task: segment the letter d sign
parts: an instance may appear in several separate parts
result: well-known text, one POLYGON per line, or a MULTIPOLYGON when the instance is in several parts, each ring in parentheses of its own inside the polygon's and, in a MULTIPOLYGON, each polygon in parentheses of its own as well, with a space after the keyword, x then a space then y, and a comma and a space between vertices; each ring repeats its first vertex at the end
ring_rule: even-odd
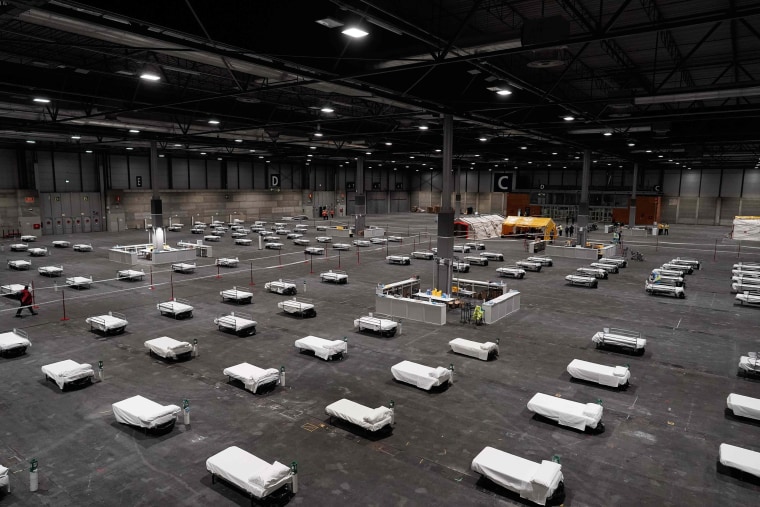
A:
POLYGON ((280 175, 278 174, 271 174, 270 177, 270 187, 275 188, 279 187, 280 185, 280 175))

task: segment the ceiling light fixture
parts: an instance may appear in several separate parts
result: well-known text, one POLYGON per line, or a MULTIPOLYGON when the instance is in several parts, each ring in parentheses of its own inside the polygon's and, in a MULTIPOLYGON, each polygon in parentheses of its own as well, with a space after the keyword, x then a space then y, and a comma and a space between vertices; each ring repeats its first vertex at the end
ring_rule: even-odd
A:
POLYGON ((45 98, 41 97, 36 97, 32 100, 35 102, 40 103, 50 103, 50 99, 45 98))
POLYGON ((221 122, 218 120, 214 119, 210 119, 209 121, 208 119, 208 124, 215 125, 217 125, 221 122))
POLYGON ((527 150, 527 146, 521 146, 520 149, 523 150, 527 150))
POLYGON ((386 141, 384 144, 387 146, 392 146, 393 143, 390 141, 386 141))
POLYGON ((420 125, 418 128, 421 130, 428 130, 429 127, 426 125, 420 125))
POLYGON ((484 142, 488 141, 487 140, 487 138, 485 137, 481 137, 480 136, 479 141, 484 142))
POLYGON ((234 142, 238 143, 242 143, 244 141, 241 139, 235 139, 234 142))
POLYGON ((75 135, 71 136, 71 139, 76 140, 78 140, 82 138, 80 137, 82 136, 75 135))
POLYGON ((129 132, 132 133, 140 133, 140 130, 134 129, 129 129, 129 132))
POLYGON ((334 112, 334 108, 328 105, 326 105, 321 108, 321 112, 326 113, 332 113, 334 112))
POLYGON ((158 81, 162 78, 157 71, 153 67, 149 67, 144 69, 140 75, 140 78, 147 81, 154 82, 158 81))
POLYGON ((563 119, 565 121, 574 121, 575 119, 575 117, 568 115, 569 116, 564 116, 563 119))
POLYGON ((631 142, 629 143, 628 144, 629 147, 634 147, 635 145, 636 144, 631 142))
POLYGON ((607 131, 603 133, 603 135, 608 137, 613 135, 611 131, 607 131))
POLYGON ((133 147, 126 147, 126 150, 130 150, 129 151, 133 150, 133 147))
POLYGON ((33 140, 26 140, 26 143, 33 144, 34 144, 37 142, 33 140))
POLYGON ((357 25, 348 26, 348 27, 342 31, 343 34, 349 37, 357 39, 367 36, 370 33, 368 32, 357 25))

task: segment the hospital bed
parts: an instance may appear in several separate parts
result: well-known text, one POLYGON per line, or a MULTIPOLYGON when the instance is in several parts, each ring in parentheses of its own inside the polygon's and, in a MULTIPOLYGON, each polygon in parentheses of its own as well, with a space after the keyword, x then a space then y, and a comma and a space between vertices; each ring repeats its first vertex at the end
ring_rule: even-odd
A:
POLYGON ((504 256, 500 253, 483 251, 479 253, 479 256, 489 260, 490 261, 502 261, 504 260, 504 256))
POLYGON ((28 249, 28 253, 33 257, 46 256, 48 255, 48 249, 45 247, 34 247, 36 248, 32 248, 28 249))
POLYGON ((533 262, 537 262, 542 264, 542 266, 550 267, 553 266, 553 262, 552 258, 545 256, 531 256, 526 259, 527 260, 533 262))
POLYGON ((470 270, 470 264, 466 262, 458 261, 454 261, 451 263, 452 269, 455 272, 468 273, 470 270))
POLYGON ((62 361, 42 366, 41 370, 47 380, 55 382, 61 391, 69 387, 78 387, 91 384, 95 374, 91 365, 86 363, 81 363, 68 359, 62 361))
POLYGON ((751 377, 760 377, 760 360, 757 352, 750 352, 745 356, 740 356, 738 368, 738 376, 751 377))
POLYGON ((117 279, 122 280, 133 281, 140 280, 144 279, 145 273, 141 270, 124 269, 126 270, 119 270, 117 273, 117 279))
POLYGON ((333 245, 333 249, 337 250, 344 251, 350 250, 351 246, 350 244, 344 243, 336 243, 334 244, 333 245))
POLYGON ((166 302, 157 303, 157 308, 162 316, 167 315, 175 319, 180 320, 193 317, 193 308, 186 299, 175 298, 174 299, 166 302))
POLYGON ((293 234, 293 231, 290 230, 285 228, 278 228, 274 230, 274 233, 277 235, 285 235, 286 237, 291 234, 293 234))
POLYGON ((527 271, 540 272, 542 267, 541 263, 528 260, 524 259, 525 260, 520 260, 515 263, 515 265, 527 271))
POLYGON ((252 244, 252 240, 247 238, 242 237, 240 238, 235 238, 234 240, 234 244, 244 246, 249 246, 252 244))
POLYGON ((94 249, 93 248, 91 244, 74 244, 73 247, 72 247, 74 251, 81 252, 90 252, 94 249))
POLYGON ((522 268, 514 265, 512 266, 507 266, 501 267, 496 269, 496 273, 501 277, 513 278, 520 279, 524 278, 526 271, 522 268))
POLYGON ((249 291, 240 289, 235 286, 231 289, 220 291, 220 295, 223 302, 231 301, 237 304, 249 304, 252 302, 252 298, 253 294, 249 291))
POLYGON ((29 260, 17 259, 15 260, 8 260, 7 263, 9 269, 18 270, 29 270, 32 264, 29 260))
POLYGON ((464 244, 472 249, 475 250, 485 250, 486 246, 484 243, 478 242, 468 242, 464 244))
POLYGON ((212 485, 220 478, 245 492, 250 498, 253 506, 253 499, 263 500, 282 488, 288 489, 292 487, 294 473, 291 468, 277 461, 271 464, 236 446, 231 446, 207 459, 206 468, 212 474, 212 485))
POLYGON ((467 245, 463 244, 459 244, 461 245, 454 245, 453 248, 453 252, 468 253, 472 252, 471 251, 471 247, 467 245))
POLYGON ((578 286, 582 286, 592 288, 598 288, 598 279, 594 277, 581 275, 570 274, 565 276, 565 279, 569 285, 578 286))
POLYGON ((411 265, 411 259, 409 256, 399 255, 390 255, 386 257, 387 264, 411 265))
POLYGON ((137 395, 113 404, 112 409, 116 420, 120 423, 145 429, 146 433, 149 431, 160 433, 171 431, 176 423, 177 414, 181 411, 180 407, 172 404, 168 405, 162 405, 144 397, 137 395))
POLYGON ((284 244, 279 242, 266 242, 264 246, 265 249, 271 249, 280 250, 283 248, 284 244))
POLYGON ((575 359, 567 365, 567 371, 573 378, 581 380, 601 384, 599 385, 624 389, 629 386, 630 372, 627 367, 619 366, 609 366, 576 359, 575 359))
POLYGON ((330 424, 334 418, 350 423, 370 432, 376 432, 384 428, 392 429, 394 422, 394 409, 382 406, 375 408, 371 408, 350 400, 344 398, 330 404, 325 407, 325 412, 330 418, 330 424))
POLYGON ((239 262, 239 260, 236 256, 235 258, 218 258, 215 262, 217 266, 226 267, 237 267, 239 262))
POLYGON ((391 337, 395 335, 398 327, 398 323, 392 320, 379 318, 368 315, 369 316, 364 316, 354 320, 354 327, 360 331, 368 330, 373 332, 378 333, 382 336, 391 337))
POLYGON ((245 238, 248 234, 248 232, 244 232, 244 230, 237 230, 232 233, 231 233, 230 237, 234 239, 238 239, 245 238))
POLYGON ((347 342, 342 340, 330 340, 310 335, 294 341, 295 347, 301 352, 311 352, 317 357, 328 361, 334 358, 342 359, 347 353, 347 342))
POLYGON ((481 343, 461 338, 454 338, 449 343, 452 351, 456 353, 473 357, 486 361, 497 358, 499 354, 499 348, 498 343, 490 342, 481 343))
POLYGON ((583 276, 590 276, 599 279, 608 279, 608 274, 606 270, 596 268, 588 267, 580 267, 576 269, 576 273, 583 276))
POLYGON ((332 242, 332 238, 328 236, 319 236, 315 238, 315 239, 317 243, 330 243, 332 242))
POLYGON ((245 362, 234 366, 228 367, 223 370, 223 374, 228 376, 228 383, 234 379, 242 383, 245 389, 255 394, 260 391, 262 392, 271 390, 280 382, 280 374, 279 370, 272 368, 264 369, 245 362))
POLYGON ((93 283, 93 279, 92 275, 87 275, 83 276, 75 276, 66 278, 66 285, 79 290, 86 288, 89 289, 93 283))
POLYGON ((17 244, 11 244, 10 247, 10 251, 17 252, 23 252, 28 251, 28 245, 23 243, 19 243, 17 244))
POLYGON ((10 493, 10 484, 9 479, 8 468, 0 465, 0 490, 1 492, 4 488, 6 493, 10 493))
POLYGON ((15 299, 20 299, 20 294, 24 287, 31 284, 22 284, 14 283, 0 286, 0 293, 1 295, 15 299))
POLYGON ((686 287, 685 279, 681 276, 679 272, 670 270, 662 270, 654 269, 649 277, 649 281, 654 283, 658 279, 666 284, 673 285, 679 287, 686 287))
POLYGON ((35 242, 37 239, 37 237, 33 235, 23 235, 19 237, 22 242, 35 242))
POLYGON ((613 350, 622 349, 639 354, 643 354, 646 346, 646 340, 640 332, 615 328, 603 328, 603 330, 592 335, 592 341, 595 345, 597 349, 611 349, 613 350))
POLYGON ((293 314, 298 316, 307 318, 316 317, 317 313, 314 305, 312 302, 303 300, 297 300, 294 298, 291 300, 281 301, 277 303, 278 308, 289 314, 293 314))
POLYGON ((168 231, 175 232, 180 232, 182 229, 182 225, 180 224, 173 224, 168 227, 167 228, 168 231))
MULTIPOLYGON (((751 475, 756 477, 760 477, 760 452, 758 452, 724 443, 721 443, 719 447, 719 464, 723 467, 731 469, 751 475)), ((720 466, 718 471, 723 471, 720 466)))
POLYGON ((306 238, 297 238, 293 240, 293 244, 295 245, 302 246, 306 246, 310 244, 310 240, 306 238))
POLYGON ((751 291, 756 292, 760 291, 760 279, 741 279, 741 281, 736 281, 732 282, 731 287, 731 293, 742 293, 746 291, 751 291))
POLYGON ((273 234, 266 234, 262 235, 262 241, 266 243, 271 242, 277 242, 281 239, 276 235, 271 235, 273 234))
POLYGON ((326 231, 328 228, 328 226, 324 225, 316 225, 315 229, 317 230, 315 231, 326 231))
POLYGON ((66 248, 70 247, 71 243, 69 241, 61 240, 53 240, 52 243, 53 247, 58 248, 66 248))
POLYGON ((372 244, 385 244, 387 243, 387 239, 382 237, 372 237, 371 236, 370 241, 372 244))
POLYGON ((735 263, 732 267, 733 270, 745 271, 749 271, 760 272, 760 263, 735 263))
POLYGON ((309 228, 309 226, 308 224, 304 224, 300 223, 302 224, 296 224, 294 230, 298 232, 307 232, 309 228))
POLYGON ((178 361, 190 359, 193 351, 193 345, 185 341, 181 341, 165 336, 145 341, 144 344, 151 356, 157 356, 166 359, 178 361))
POLYGON ((486 447, 472 460, 471 469, 485 478, 506 489, 517 493, 522 498, 539 505, 554 504, 561 504, 565 499, 564 480, 560 464, 553 461, 543 460, 539 463, 490 447, 486 447))
POLYGON ((620 268, 627 268, 627 260, 623 258, 617 257, 603 257, 598 260, 598 262, 608 264, 613 264, 620 268))
POLYGON ((488 266, 489 262, 487 258, 478 256, 464 256, 463 259, 465 261, 472 265, 484 266, 488 266))
POLYGON ((760 284, 760 272, 753 272, 737 271, 732 273, 731 281, 745 281, 749 283, 753 281, 756 283, 760 284))
POLYGON ((593 262, 589 264, 589 268, 590 267, 598 269, 602 269, 610 273, 615 274, 619 273, 619 269, 616 264, 597 262, 593 262))
POLYGON ((217 233, 209 235, 205 235, 203 239, 208 242, 217 242, 221 241, 221 237, 218 233, 217 233))
POLYGON ((662 269, 666 269, 670 270, 679 271, 681 272, 682 276, 688 274, 693 274, 693 267, 688 265, 677 264, 671 263, 664 263, 661 267, 662 269))
POLYGON ((760 420, 760 399, 732 393, 727 396, 727 410, 731 411, 735 416, 753 419, 760 420))
POLYGON ((232 312, 228 314, 222 314, 214 319, 214 324, 218 326, 218 330, 234 334, 240 337, 252 336, 256 334, 256 328, 257 322, 252 319, 251 315, 240 312, 232 312))
POLYGON ((645 290, 648 294, 655 295, 670 295, 681 299, 685 298, 685 292, 684 288, 671 284, 667 283, 667 280, 661 279, 660 282, 654 283, 647 280, 645 282, 645 290))
POLYGON ((688 258, 676 257, 669 262, 672 264, 678 264, 690 266, 697 270, 701 270, 701 263, 698 259, 688 258))
POLYGON ((109 313, 104 315, 89 317, 85 320, 90 326, 91 331, 95 330, 98 331, 104 335, 116 335, 124 332, 128 322, 123 314, 116 312, 109 311, 109 313))
POLYGON ((315 247, 309 247, 305 248, 304 253, 310 255, 324 255, 326 250, 322 247, 318 247, 314 246, 315 247))
POLYGON ((286 236, 287 239, 294 239, 292 240, 303 238, 303 233, 295 231, 296 232, 289 232, 286 236))
POLYGON ((27 348, 31 346, 27 333, 23 330, 14 328, 13 330, 0 333, 0 355, 6 357, 16 357, 22 355, 26 352, 27 348))
POLYGON ((203 234, 206 232, 204 231, 205 227, 199 227, 195 226, 190 229, 190 233, 193 234, 203 234))
POLYGON ((742 305, 746 304, 751 305, 760 305, 760 290, 755 290, 751 291, 747 291, 740 293, 736 293, 735 299, 742 305))
POLYGON ((170 265, 173 272, 186 274, 193 273, 196 268, 196 263, 174 263, 170 265))
POLYGON ((278 280, 272 281, 265 283, 264 288, 269 292, 273 292, 278 294, 287 295, 293 295, 297 294, 297 288, 295 283, 289 280, 284 280, 280 279, 278 280))
POLYGON ((435 387, 451 383, 452 379, 451 370, 444 367, 432 367, 409 361, 402 361, 392 366, 391 369, 394 379, 400 382, 408 383, 425 390, 429 390, 435 387))
POLYGON ((598 403, 582 403, 541 393, 536 393, 527 404, 528 410, 545 418, 556 422, 560 425, 570 427, 582 431, 590 429, 600 433, 604 431, 604 426, 601 420, 603 413, 603 406, 598 403))
POLYGON ((346 284, 348 281, 348 276, 346 272, 342 270, 328 270, 330 271, 320 273, 320 278, 322 282, 330 282, 338 284, 346 284))
POLYGON ((353 243, 353 245, 360 247, 367 247, 371 246, 372 243, 368 240, 355 240, 351 243, 353 243))
POLYGON ((435 253, 431 251, 414 251, 409 255, 413 258, 418 259, 431 260, 435 257, 435 253))
POLYGON ((53 277, 57 277, 62 276, 63 272, 63 268, 61 264, 61 266, 42 266, 38 268, 38 273, 43 276, 53 277))
POLYGON ((404 237, 391 235, 387 237, 387 241, 390 242, 403 242, 403 238, 404 237))

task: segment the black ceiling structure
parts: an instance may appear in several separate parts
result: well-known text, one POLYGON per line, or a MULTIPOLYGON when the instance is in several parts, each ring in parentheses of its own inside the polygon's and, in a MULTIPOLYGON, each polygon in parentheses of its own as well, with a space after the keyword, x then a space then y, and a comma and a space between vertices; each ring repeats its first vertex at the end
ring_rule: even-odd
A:
POLYGON ((760 3, 748 0, 381 0, 235 1, 161 0, 147 5, 143 2, 10 0, 0 4, 0 147, 21 146, 33 141, 38 149, 107 151, 147 150, 153 140, 164 153, 203 153, 225 157, 260 155, 275 161, 336 163, 362 156, 372 162, 440 166, 444 115, 453 116, 454 156, 459 163, 509 166, 530 161, 558 168, 580 163, 583 149, 591 149, 596 159, 618 163, 676 164, 681 167, 756 168, 760 154, 760 3), (357 40, 341 32, 356 22, 369 34, 357 40), (161 78, 155 82, 140 78, 147 68, 161 78))

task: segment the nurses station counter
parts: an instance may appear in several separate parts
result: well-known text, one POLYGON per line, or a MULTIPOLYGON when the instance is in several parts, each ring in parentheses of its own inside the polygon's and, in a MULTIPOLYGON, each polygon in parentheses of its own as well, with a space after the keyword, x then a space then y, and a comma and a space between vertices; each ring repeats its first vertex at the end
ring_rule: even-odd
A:
POLYGON ((484 315, 484 324, 491 324, 519 310, 521 297, 519 291, 512 290, 500 296, 485 302, 481 305, 484 315))

